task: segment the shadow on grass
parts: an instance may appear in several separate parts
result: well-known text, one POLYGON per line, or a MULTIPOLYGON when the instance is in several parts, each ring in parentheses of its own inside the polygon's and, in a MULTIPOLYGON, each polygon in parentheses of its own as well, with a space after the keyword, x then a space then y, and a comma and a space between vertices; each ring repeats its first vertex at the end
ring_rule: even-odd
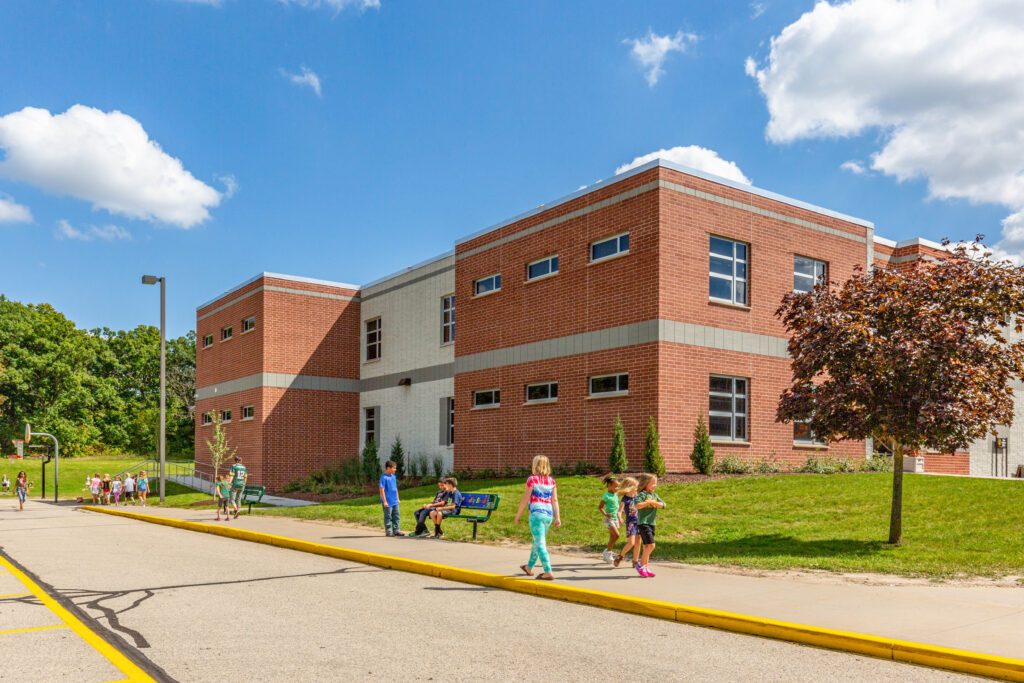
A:
POLYGON ((660 559, 672 559, 683 561, 694 559, 722 561, 744 558, 788 557, 809 559, 843 557, 849 558, 874 556, 892 548, 883 541, 875 541, 844 539, 827 539, 808 541, 780 534, 761 534, 726 540, 695 541, 661 540, 656 538, 655 555, 660 559))

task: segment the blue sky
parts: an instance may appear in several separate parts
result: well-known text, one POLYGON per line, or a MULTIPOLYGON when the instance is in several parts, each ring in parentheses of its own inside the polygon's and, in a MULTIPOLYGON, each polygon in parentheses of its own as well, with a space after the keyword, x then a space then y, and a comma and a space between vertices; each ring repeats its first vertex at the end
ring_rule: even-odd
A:
MULTIPOLYGON (((981 231, 1016 254, 1013 219, 1024 207, 1020 144, 1007 153, 972 140, 1021 123, 992 103, 992 91, 970 98, 975 77, 934 63, 927 45, 891 55, 879 65, 873 45, 902 46, 904 15, 943 26, 975 21, 979 31, 1010 31, 1009 44, 1024 44, 1020 21, 998 0, 981 1, 969 17, 936 9, 934 0, 861 0, 816 8, 812 2, 423 2, 376 0, 7 0, 0 9, 0 291, 14 300, 51 303, 83 327, 128 328, 157 321, 157 289, 138 284, 144 272, 168 277, 168 332, 174 336, 194 327, 195 306, 263 270, 362 284, 452 248, 454 240, 606 177, 637 157, 667 148, 696 146, 734 166, 757 186, 875 222, 879 236, 966 239, 981 231), (640 61, 631 42, 661 65, 658 75, 640 61), (946 144, 974 155, 924 154, 946 144), (979 118, 989 129, 958 127, 955 121, 979 118), (999 169, 980 182, 967 168, 999 169), (938 146, 937 136, 961 135, 938 146), (879 11, 899 21, 879 23, 879 11)), ((998 97, 1020 105, 1019 69, 1010 65, 998 97)), ((1024 63, 1017 47, 1000 52, 1008 63, 1024 63)))

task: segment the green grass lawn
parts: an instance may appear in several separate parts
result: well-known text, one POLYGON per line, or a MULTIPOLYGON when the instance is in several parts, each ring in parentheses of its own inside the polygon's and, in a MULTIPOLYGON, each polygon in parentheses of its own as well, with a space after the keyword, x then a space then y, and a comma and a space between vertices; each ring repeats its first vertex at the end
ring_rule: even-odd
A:
MULTIPOLYGON (((887 546, 892 474, 886 473, 745 477, 684 484, 662 484, 657 490, 669 507, 659 512, 656 559, 671 559, 693 564, 717 564, 769 569, 802 568, 936 577, 1024 575, 1024 482, 928 476, 907 474, 904 481, 904 546, 896 548, 887 546)), ((603 490, 599 478, 565 477, 558 479, 563 528, 550 532, 549 544, 599 552, 608 539, 596 507, 603 490)), ((468 481, 463 491, 499 493, 502 505, 489 522, 480 526, 479 538, 493 542, 511 540, 529 544, 529 532, 525 519, 518 528, 511 524, 524 486, 521 480, 468 481)), ((259 513, 312 519, 335 519, 375 526, 383 526, 379 500, 375 496, 300 508, 263 510, 259 513)), ((403 529, 412 530, 414 509, 434 496, 436 485, 401 491, 403 529)), ((447 539, 469 540, 471 524, 454 519, 444 526, 447 539)))

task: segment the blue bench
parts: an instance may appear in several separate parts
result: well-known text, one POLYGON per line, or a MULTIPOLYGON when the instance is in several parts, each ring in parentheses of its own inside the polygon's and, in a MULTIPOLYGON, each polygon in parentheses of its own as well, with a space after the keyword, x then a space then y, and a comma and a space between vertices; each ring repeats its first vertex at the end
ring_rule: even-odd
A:
POLYGON ((500 495, 484 493, 464 493, 460 510, 458 514, 451 515, 446 519, 465 519, 473 524, 473 540, 476 540, 478 524, 486 522, 490 519, 492 512, 497 509, 500 502, 500 495))

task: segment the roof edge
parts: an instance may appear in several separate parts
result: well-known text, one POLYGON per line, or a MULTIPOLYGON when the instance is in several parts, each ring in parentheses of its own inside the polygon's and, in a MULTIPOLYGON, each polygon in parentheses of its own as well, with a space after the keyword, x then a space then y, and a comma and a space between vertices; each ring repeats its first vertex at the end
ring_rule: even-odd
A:
POLYGON ((225 291, 216 297, 203 303, 196 307, 196 312, 216 302, 246 286, 262 278, 270 278, 302 283, 319 285, 358 291, 361 287, 358 285, 285 274, 268 272, 264 271, 245 281, 225 291))
POLYGON ((443 253, 420 262, 395 272, 362 285, 361 289, 365 290, 411 272, 455 255, 455 249, 450 249, 443 253))

